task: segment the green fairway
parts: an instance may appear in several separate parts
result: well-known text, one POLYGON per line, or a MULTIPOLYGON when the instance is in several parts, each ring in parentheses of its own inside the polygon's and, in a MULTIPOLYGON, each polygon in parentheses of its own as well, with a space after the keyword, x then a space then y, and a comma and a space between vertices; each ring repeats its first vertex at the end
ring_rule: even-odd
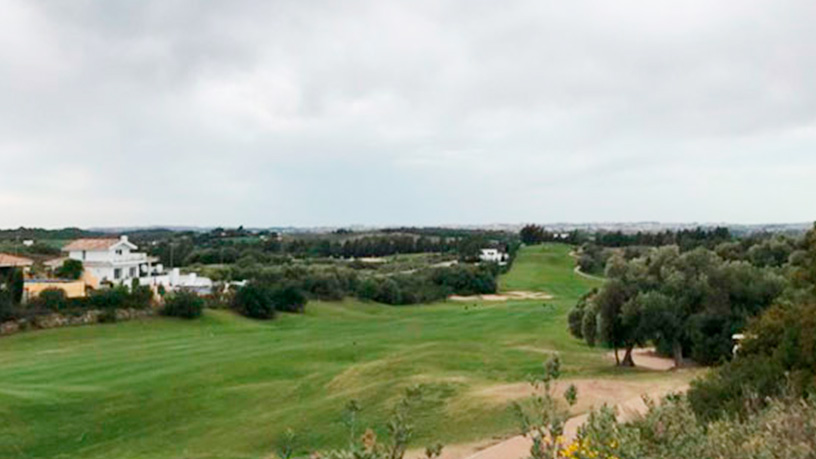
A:
POLYGON ((543 245, 523 247, 510 272, 501 278, 500 289, 506 291, 517 290, 544 291, 563 298, 576 299, 590 288, 601 284, 596 281, 579 275, 573 272, 575 261, 570 255, 571 247, 563 244, 543 244, 543 245))
POLYGON ((339 446, 347 439, 341 420, 342 406, 353 398, 362 402, 362 424, 381 425, 402 389, 413 384, 423 384, 422 418, 416 421, 416 445, 435 439, 446 443, 473 440, 514 431, 516 424, 506 405, 483 403, 473 389, 499 383, 524 381, 528 374, 539 370, 547 350, 560 352, 567 376, 616 374, 601 350, 590 349, 567 334, 565 315, 578 296, 596 283, 574 274, 568 246, 559 245, 523 247, 511 272, 501 279, 501 289, 546 291, 555 295, 555 300, 473 304, 449 303, 409 307, 397 307, 351 301, 340 303, 309 302, 305 316, 285 315, 272 322, 251 321, 226 311, 208 311, 200 321, 161 319, 25 333, 0 339, 0 458, 253 458, 268 457, 280 435, 291 426, 303 447, 339 446))

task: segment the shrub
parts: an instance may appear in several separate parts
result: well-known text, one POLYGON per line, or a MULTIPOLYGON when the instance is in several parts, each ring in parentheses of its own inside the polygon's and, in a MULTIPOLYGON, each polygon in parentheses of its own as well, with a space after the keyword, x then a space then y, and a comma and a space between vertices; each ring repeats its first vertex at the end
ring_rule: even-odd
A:
POLYGON ((204 300, 195 293, 190 291, 181 290, 174 293, 167 298, 161 312, 164 316, 178 317, 188 319, 198 318, 202 315, 204 306, 204 300))
POLYGON ((271 290, 269 295, 272 303, 277 311, 297 313, 301 313, 305 310, 306 298, 302 292, 292 285, 271 290))
POLYGON ((47 288, 41 292, 38 296, 33 299, 32 302, 35 307, 45 309, 49 311, 57 312, 66 309, 67 305, 67 298, 64 290, 59 288, 47 288))
POLYGON ((60 278, 66 279, 70 279, 74 280, 79 279, 82 275, 84 268, 82 262, 78 260, 72 259, 68 259, 63 262, 62 266, 58 267, 55 271, 55 275, 60 278))
POLYGON ((705 313, 691 317, 689 322, 692 360, 703 365, 713 365, 730 356, 732 352, 732 330, 729 318, 705 313))
POLYGON ((807 303, 792 305, 776 305, 752 322, 746 332, 747 339, 742 343, 736 358, 731 362, 709 373, 702 379, 693 382, 688 397, 693 409, 702 419, 714 419, 725 413, 745 414, 753 404, 763 405, 766 399, 786 392, 798 396, 816 391, 816 320, 816 304, 807 303))
POLYGON ((126 301, 126 307, 137 309, 145 309, 152 306, 153 302, 153 290, 148 286, 135 285, 131 290, 126 301))
POLYGON ((578 302, 568 314, 568 325, 570 333, 575 337, 580 339, 584 339, 583 330, 583 326, 585 313, 591 308, 590 301, 593 296, 597 294, 598 290, 599 289, 595 288, 580 297, 578 302))
POLYGON ((116 309, 125 307, 130 295, 127 287, 121 286, 115 286, 117 287, 105 288, 93 291, 89 297, 89 303, 92 308, 101 309, 116 309))
POLYGON ((275 306, 270 295, 269 289, 265 286, 255 282, 251 282, 238 290, 233 298, 232 306, 235 311, 244 316, 257 319, 271 319, 275 317, 276 311, 275 306))

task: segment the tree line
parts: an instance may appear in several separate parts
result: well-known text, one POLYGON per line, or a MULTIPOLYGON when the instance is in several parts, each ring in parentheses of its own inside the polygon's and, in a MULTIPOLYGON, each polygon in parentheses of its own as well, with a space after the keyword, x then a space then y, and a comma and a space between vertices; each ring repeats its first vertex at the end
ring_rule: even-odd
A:
POLYGON ((460 259, 467 261, 477 261, 480 248, 497 247, 509 253, 517 248, 517 236, 505 232, 498 236, 494 233, 471 231, 464 236, 448 237, 419 234, 386 233, 363 235, 348 233, 341 235, 325 235, 279 238, 274 234, 270 234, 262 239, 256 238, 250 240, 194 236, 184 233, 169 238, 151 242, 147 247, 148 253, 159 258, 163 264, 174 267, 198 264, 234 264, 245 258, 255 262, 275 264, 281 262, 281 257, 310 258, 355 258, 382 257, 401 254, 436 253, 456 254, 460 259))

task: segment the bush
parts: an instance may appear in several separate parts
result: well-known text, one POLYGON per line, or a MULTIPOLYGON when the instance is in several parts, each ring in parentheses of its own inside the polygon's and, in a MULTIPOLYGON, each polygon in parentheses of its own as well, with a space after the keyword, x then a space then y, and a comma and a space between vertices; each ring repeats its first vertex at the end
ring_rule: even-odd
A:
POLYGON ((129 299, 130 293, 127 287, 121 286, 115 286, 117 287, 105 288, 93 291, 89 297, 88 303, 92 308, 101 309, 117 309, 125 307, 129 299))
POLYGON ((714 419, 726 413, 745 414, 753 404, 763 404, 767 398, 786 393, 798 396, 816 392, 816 321, 816 304, 776 305, 750 324, 746 332, 747 339, 742 343, 736 358, 731 362, 709 373, 702 379, 693 382, 688 397, 695 412, 703 419, 714 419))
POLYGON ((274 318, 276 314, 276 309, 271 297, 269 288, 255 282, 251 282, 238 290, 233 298, 232 306, 235 311, 242 315, 252 318, 265 320, 274 318))
POLYGON ((83 264, 81 261, 73 259, 68 259, 63 262, 62 266, 58 267, 55 271, 55 275, 60 278, 65 279, 71 279, 73 280, 80 279, 84 270, 83 264))
POLYGON ((274 307, 278 311, 296 313, 301 313, 305 310, 306 298, 302 292, 292 285, 270 290, 270 299, 274 307))
POLYGON ((731 356, 733 347, 732 338, 733 331, 729 318, 705 313, 691 317, 689 323, 691 347, 691 358, 696 362, 702 365, 712 365, 720 363, 723 359, 727 359, 731 356))
POLYGON ((67 306, 67 298, 64 290, 59 288, 47 288, 31 301, 35 308, 40 308, 55 312, 65 310, 67 306))
POLYGON ((153 297, 154 295, 152 289, 148 286, 133 286, 126 302, 126 307, 137 309, 145 309, 151 307, 153 304, 153 297))
POLYGON ((166 316, 177 317, 188 319, 198 318, 202 315, 204 307, 204 300, 192 291, 181 290, 174 293, 167 298, 161 313, 166 316))
POLYGON ((483 264, 475 267, 467 266, 456 266, 445 268, 438 268, 434 270, 431 275, 432 282, 438 286, 446 288, 452 293, 460 295, 491 294, 496 292, 497 284, 498 266, 494 264, 483 264))

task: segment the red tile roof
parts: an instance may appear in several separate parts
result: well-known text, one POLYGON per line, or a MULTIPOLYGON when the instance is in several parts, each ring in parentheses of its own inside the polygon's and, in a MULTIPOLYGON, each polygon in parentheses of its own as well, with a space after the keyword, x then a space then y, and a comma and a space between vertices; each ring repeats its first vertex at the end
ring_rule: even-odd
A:
POLYGON ((73 241, 61 249, 64 251, 77 251, 84 250, 88 251, 101 250, 107 250, 120 241, 118 238, 88 238, 84 239, 78 239, 73 241))
POLYGON ((6 268, 7 267, 21 267, 30 266, 34 263, 31 259, 25 258, 3 253, 0 253, 0 267, 6 268))

